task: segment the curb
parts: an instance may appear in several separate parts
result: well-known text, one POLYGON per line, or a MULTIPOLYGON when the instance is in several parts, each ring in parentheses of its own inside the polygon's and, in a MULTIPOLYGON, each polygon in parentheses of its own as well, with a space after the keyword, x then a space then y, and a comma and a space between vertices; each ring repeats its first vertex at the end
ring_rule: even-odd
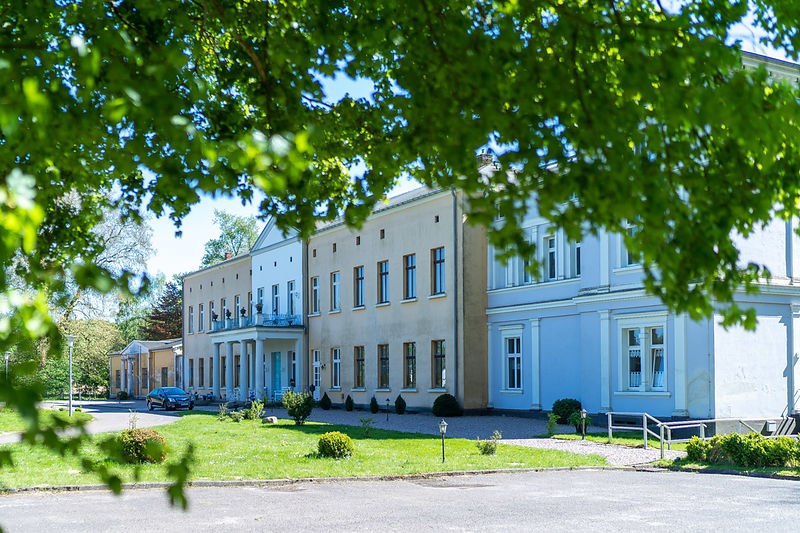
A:
MULTIPOLYGON (((582 471, 634 471, 638 469, 628 466, 579 466, 571 467, 536 468, 516 469, 471 470, 373 476, 360 476, 309 478, 288 478, 253 480, 200 480, 187 482, 186 487, 191 488, 235 487, 260 487, 281 486, 301 484, 315 484, 349 482, 394 481, 407 481, 477 475, 582 471)), ((5 495, 32 493, 96 491, 108 491, 107 485, 97 484, 86 485, 40 486, 17 488, 8 488, 0 489, 0 496, 5 495)), ((122 485, 123 490, 144 490, 168 488, 174 484, 168 482, 143 482, 139 483, 126 483, 122 485)))
POLYGON ((800 482, 800 476, 793 476, 781 475, 777 473, 751 471, 709 467, 711 468, 695 469, 682 468, 678 466, 670 466, 661 469, 677 472, 696 474, 711 474, 770 479, 775 479, 796 482, 800 482))

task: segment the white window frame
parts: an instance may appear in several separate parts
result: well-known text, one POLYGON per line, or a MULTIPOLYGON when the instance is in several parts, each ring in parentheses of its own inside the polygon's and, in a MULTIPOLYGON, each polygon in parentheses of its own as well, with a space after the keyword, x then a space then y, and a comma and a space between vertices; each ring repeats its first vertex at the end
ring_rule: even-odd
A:
POLYGON ((320 394, 321 380, 321 365, 320 350, 312 350, 312 362, 313 375, 312 373, 313 384, 315 388, 315 398, 320 394))
POLYGON ((619 342, 619 357, 618 392, 653 393, 665 393, 669 392, 668 342, 669 336, 667 325, 668 312, 658 312, 622 316, 617 318, 617 338, 619 342), (636 348, 629 346, 628 337, 631 330, 639 331, 640 344, 639 348, 641 369, 638 386, 631 381, 630 366, 631 354, 636 348), (654 363, 656 356, 656 349, 661 351, 660 361, 661 367, 660 378, 654 374, 654 363), (662 329, 662 345, 654 344, 652 334, 653 329, 662 329))
POLYGON ((204 332, 205 330, 205 313, 204 304, 200 303, 202 304, 198 304, 198 311, 199 315, 198 326, 198 331, 200 332, 204 332))
POLYGON ((340 348, 331 348, 331 359, 332 363, 331 376, 331 389, 341 389, 341 352, 340 348))
POLYGON ((188 313, 188 334, 193 334, 194 332, 194 311, 193 306, 189 306, 188 313))
POLYGON ((354 267, 354 307, 359 308, 364 307, 365 302, 364 293, 364 268, 363 264, 358 266, 354 267))
POLYGON ((340 271, 335 271, 330 274, 330 281, 331 283, 330 288, 331 292, 330 297, 330 311, 339 311, 341 308, 341 278, 340 271))
POLYGON ((279 284, 273 284, 272 287, 271 310, 272 314, 276 315, 280 313, 280 288, 279 284))
MULTIPOLYGON (((620 268, 636 267, 641 265, 641 257, 632 258, 625 241, 625 235, 620 235, 620 268)), ((640 231, 640 225, 629 222, 625 222, 626 234, 632 238, 634 238, 640 231)))
POLYGON ((569 275, 574 278, 578 278, 581 277, 582 266, 581 261, 582 258, 581 251, 582 242, 580 241, 570 243, 569 250, 570 258, 569 256, 570 270, 569 275))
POLYGON ((548 281, 554 281, 558 279, 558 264, 559 266, 558 241, 555 233, 547 233, 542 239, 543 263, 542 261, 543 271, 543 280, 548 281), (551 260, 552 262, 552 271, 551 268, 551 260))
POLYGON ((318 276, 311 277, 311 314, 319 314, 320 305, 319 280, 318 276))
POLYGON ((523 387, 522 354, 522 331, 521 329, 502 335, 503 349, 502 347, 504 372, 504 390, 513 391, 521 391, 523 387), (512 382, 511 365, 512 360, 516 360, 516 374, 519 375, 513 379, 517 382, 512 382), (511 350, 512 345, 515 350, 511 350))
POLYGON ((296 296, 295 283, 294 279, 287 282, 287 315, 295 315, 295 300, 296 296))

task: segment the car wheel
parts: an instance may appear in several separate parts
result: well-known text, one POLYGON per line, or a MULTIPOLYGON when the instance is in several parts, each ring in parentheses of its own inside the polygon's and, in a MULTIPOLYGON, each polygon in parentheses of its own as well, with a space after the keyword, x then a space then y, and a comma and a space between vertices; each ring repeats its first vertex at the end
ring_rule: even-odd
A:
POLYGON ((148 410, 152 411, 154 408, 152 402, 148 401, 147 404, 148 410))

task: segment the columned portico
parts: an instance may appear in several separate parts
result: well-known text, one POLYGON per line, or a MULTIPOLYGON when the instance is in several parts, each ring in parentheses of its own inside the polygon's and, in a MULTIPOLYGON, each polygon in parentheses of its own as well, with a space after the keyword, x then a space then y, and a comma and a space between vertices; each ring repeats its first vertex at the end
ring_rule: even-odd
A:
POLYGON ((219 398, 219 383, 218 376, 221 345, 225 343, 225 394, 228 401, 248 401, 251 389, 257 399, 271 399, 291 385, 291 356, 292 350, 296 355, 296 377, 295 390, 302 390, 308 385, 302 347, 303 331, 302 325, 261 326, 250 325, 243 327, 216 330, 209 333, 214 347, 213 389, 215 397, 219 398), (239 343, 239 369, 237 374, 235 368, 235 353, 234 346, 239 343), (235 387, 235 378, 238 378, 238 387, 235 387))
POLYGON ((220 367, 221 357, 220 355, 221 343, 215 342, 213 345, 213 362, 211 371, 212 381, 212 392, 215 399, 220 399, 220 388, 221 376, 220 367))

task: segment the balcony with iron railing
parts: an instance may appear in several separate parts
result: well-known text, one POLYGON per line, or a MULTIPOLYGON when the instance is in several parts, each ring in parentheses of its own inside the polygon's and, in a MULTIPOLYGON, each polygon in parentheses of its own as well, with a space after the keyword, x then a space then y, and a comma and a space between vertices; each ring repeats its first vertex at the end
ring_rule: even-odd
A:
POLYGON ((216 320, 212 322, 212 332, 232 330, 256 326, 273 327, 295 327, 303 325, 301 315, 291 314, 282 314, 278 313, 272 314, 258 314, 248 315, 241 315, 237 317, 233 317, 222 320, 216 320))

